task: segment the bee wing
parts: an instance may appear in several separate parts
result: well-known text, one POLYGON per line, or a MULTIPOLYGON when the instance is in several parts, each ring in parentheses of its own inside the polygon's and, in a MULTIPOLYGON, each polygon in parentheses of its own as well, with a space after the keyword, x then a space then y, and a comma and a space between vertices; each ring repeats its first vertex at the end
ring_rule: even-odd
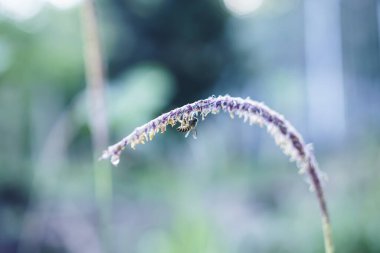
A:
POLYGON ((191 131, 190 129, 189 132, 188 130, 185 136, 185 138, 187 138, 191 131))
POLYGON ((193 138, 196 139, 197 139, 197 133, 196 129, 193 129, 193 138))

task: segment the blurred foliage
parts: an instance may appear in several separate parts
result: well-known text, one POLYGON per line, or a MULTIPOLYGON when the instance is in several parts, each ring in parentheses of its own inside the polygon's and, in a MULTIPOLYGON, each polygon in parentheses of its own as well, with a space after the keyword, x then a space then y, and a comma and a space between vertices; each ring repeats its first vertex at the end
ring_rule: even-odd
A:
MULTIPOLYGON (((110 204, 109 236, 103 236, 104 227, 99 224, 100 210, 96 203, 93 158, 89 128, 79 4, 63 11, 46 4, 39 13, 25 20, 18 20, 4 14, 0 21, 0 252, 159 252, 323 252, 323 246, 317 202, 295 170, 264 132, 222 115, 199 122, 198 140, 185 139, 173 129, 148 144, 126 152, 119 168, 113 168, 113 198, 110 204)), ((377 2, 373 0, 359 1, 341 1, 342 58, 345 90, 347 131, 342 141, 313 139, 308 133, 308 107, 307 84, 305 80, 304 2, 300 0, 263 1, 262 6, 250 15, 238 18, 218 0, 114 0, 97 2, 98 18, 108 80, 106 92, 107 110, 112 141, 117 141, 136 127, 171 108, 212 94, 229 93, 264 101, 273 108, 286 115, 305 135, 306 140, 315 142, 317 157, 323 170, 328 172, 329 180, 325 186, 332 219, 337 252, 358 253, 379 252, 380 169, 380 138, 379 35, 377 2)), ((322 99, 326 94, 314 94, 322 99)))
POLYGON ((100 8, 105 8, 100 20, 104 21, 104 34, 108 37, 103 41, 110 41, 107 48, 107 53, 109 61, 109 74, 111 79, 124 71, 126 66, 130 66, 142 61, 156 61, 164 65, 174 76, 176 82, 181 88, 174 91, 175 95, 171 100, 174 104, 179 105, 187 102, 186 98, 196 99, 216 81, 223 68, 236 64, 235 57, 229 44, 223 33, 226 25, 227 16, 219 1, 215 0, 207 1, 200 0, 190 1, 181 0, 131 1, 114 0, 100 3, 100 8))

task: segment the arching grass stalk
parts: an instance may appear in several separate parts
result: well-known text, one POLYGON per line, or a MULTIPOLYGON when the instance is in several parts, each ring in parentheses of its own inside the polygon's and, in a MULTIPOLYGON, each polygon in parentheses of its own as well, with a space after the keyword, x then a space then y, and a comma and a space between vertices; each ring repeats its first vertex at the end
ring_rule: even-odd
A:
POLYGON ((244 119, 244 123, 248 121, 250 125, 257 124, 262 127, 265 126, 270 134, 274 139, 276 143, 291 160, 296 162, 300 174, 307 174, 310 178, 311 189, 315 191, 319 203, 322 219, 322 224, 326 253, 334 253, 330 221, 321 183, 322 174, 319 169, 315 159, 311 145, 305 145, 301 135, 296 130, 283 116, 267 107, 262 103, 254 101, 249 98, 231 97, 227 95, 217 97, 213 96, 206 99, 182 106, 164 114, 137 128, 130 134, 119 142, 109 147, 103 153, 100 159, 110 159, 111 163, 116 166, 119 162, 121 153, 129 144, 132 149, 138 144, 152 140, 155 135, 160 132, 164 133, 168 125, 174 126, 179 122, 187 122, 199 115, 204 119, 209 113, 216 114, 221 111, 228 112, 232 118, 236 116, 244 119))

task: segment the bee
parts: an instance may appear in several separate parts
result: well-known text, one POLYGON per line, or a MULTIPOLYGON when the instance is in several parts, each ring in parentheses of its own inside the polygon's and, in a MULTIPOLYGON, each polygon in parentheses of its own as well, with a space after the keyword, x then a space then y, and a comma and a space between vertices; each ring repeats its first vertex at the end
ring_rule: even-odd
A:
POLYGON ((186 132, 185 138, 187 138, 191 131, 192 133, 193 131, 193 138, 196 139, 197 139, 197 133, 196 128, 198 120, 196 117, 194 117, 189 120, 184 120, 180 121, 181 123, 181 124, 177 129, 178 132, 186 132))

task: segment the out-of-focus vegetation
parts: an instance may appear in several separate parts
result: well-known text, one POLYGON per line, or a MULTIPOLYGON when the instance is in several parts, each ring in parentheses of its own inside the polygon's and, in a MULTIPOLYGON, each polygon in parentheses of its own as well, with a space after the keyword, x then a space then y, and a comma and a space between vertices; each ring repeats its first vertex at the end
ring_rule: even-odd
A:
MULTIPOLYGON (((95 193, 94 169, 103 170, 104 163, 94 165, 86 93, 80 1, 68 1, 69 7, 56 0, 0 0, 0 252, 163 252, 323 252, 323 243, 317 203, 295 168, 277 148, 263 130, 245 125, 224 115, 215 116, 204 122, 198 122, 198 140, 186 139, 174 130, 156 137, 155 141, 124 154, 120 166, 112 169, 112 183, 106 178, 99 184, 112 185, 112 194, 102 207, 95 193)), ((325 188, 331 216, 337 252, 360 253, 380 252, 379 234, 380 188, 380 60, 379 6, 376 0, 353 1, 252 0, 253 6, 239 4, 245 1, 217 0, 129 0, 96 1, 107 79, 106 102, 112 144, 137 126, 173 107, 214 94, 228 94, 261 100, 285 115, 301 131, 307 142, 313 142, 320 167, 330 176, 325 188)))

